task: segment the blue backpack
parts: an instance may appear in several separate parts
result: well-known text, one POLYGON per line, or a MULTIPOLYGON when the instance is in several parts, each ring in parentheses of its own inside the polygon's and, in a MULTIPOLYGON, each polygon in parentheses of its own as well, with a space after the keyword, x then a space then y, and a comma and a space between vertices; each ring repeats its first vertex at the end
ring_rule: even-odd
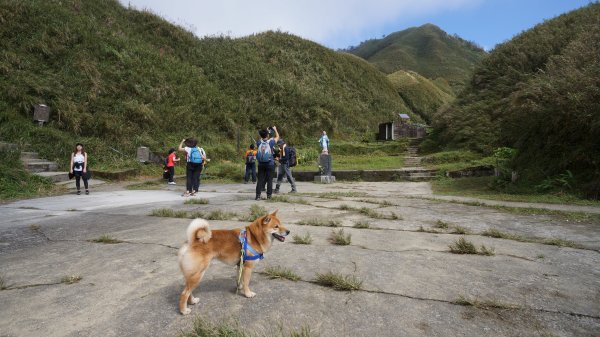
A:
POLYGON ((261 139, 261 142, 258 147, 257 154, 257 158, 260 164, 261 163, 267 163, 271 162, 272 158, 273 158, 271 146, 270 147, 269 141, 262 141, 261 139))
POLYGON ((199 149, 198 147, 195 147, 191 149, 190 154, 190 160, 188 160, 192 163, 201 164, 203 160, 199 149))

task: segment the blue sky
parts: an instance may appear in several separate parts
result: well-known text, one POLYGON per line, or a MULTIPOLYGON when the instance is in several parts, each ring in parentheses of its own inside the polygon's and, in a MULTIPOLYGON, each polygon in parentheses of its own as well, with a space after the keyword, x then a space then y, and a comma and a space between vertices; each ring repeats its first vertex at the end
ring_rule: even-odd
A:
POLYGON ((126 6, 149 10, 193 32, 200 37, 223 34, 238 37, 269 30, 282 30, 312 40, 334 49, 356 45, 365 40, 375 38, 408 28, 428 23, 437 25, 450 34, 457 34, 463 38, 474 42, 487 49, 505 41, 524 30, 553 17, 588 4, 590 0, 169 0, 119 0, 126 6))

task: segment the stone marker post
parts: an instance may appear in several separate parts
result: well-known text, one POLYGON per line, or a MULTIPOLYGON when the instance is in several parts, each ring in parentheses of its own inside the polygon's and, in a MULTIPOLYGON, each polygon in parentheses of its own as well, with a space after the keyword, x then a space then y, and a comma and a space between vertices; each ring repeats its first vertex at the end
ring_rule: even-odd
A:
POLYGON ((319 158, 319 166, 320 174, 314 177, 314 183, 322 183, 327 184, 335 182, 335 176, 332 175, 332 158, 330 154, 322 153, 319 158))

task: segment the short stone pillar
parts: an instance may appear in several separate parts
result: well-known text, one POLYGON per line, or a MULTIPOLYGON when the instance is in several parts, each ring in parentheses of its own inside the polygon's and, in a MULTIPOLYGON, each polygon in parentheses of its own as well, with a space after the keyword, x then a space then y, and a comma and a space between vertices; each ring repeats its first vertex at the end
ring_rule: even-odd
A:
POLYGON ((146 163, 150 161, 150 151, 148 147, 143 147, 143 146, 137 148, 137 154, 136 156, 137 160, 141 162, 146 163))
POLYGON ((328 154, 322 153, 319 158, 319 175, 314 176, 314 183, 322 183, 327 184, 335 182, 335 176, 332 175, 332 157, 328 154))
POLYGON ((34 107, 34 113, 33 118, 41 127, 44 123, 48 123, 50 120, 50 107, 44 104, 36 104, 34 107))

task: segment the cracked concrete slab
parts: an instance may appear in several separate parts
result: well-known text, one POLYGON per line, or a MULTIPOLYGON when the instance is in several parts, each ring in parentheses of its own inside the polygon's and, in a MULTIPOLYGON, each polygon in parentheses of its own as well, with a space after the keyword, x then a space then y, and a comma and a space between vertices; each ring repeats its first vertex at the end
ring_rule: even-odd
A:
MULTIPOLYGON (((296 245, 291 237, 283 244, 277 242, 258 265, 251 286, 258 296, 250 300, 235 294, 236 269, 214 260, 196 293, 202 302, 192 307, 192 314, 214 322, 233 319, 249 331, 272 335, 280 329, 291 330, 309 326, 314 336, 595 336, 600 329, 600 226, 596 223, 570 223, 558 216, 513 214, 492 208, 413 198, 432 195, 428 183, 338 183, 331 185, 299 183, 299 190, 308 195, 286 195, 289 202, 258 202, 268 210, 279 209, 280 218, 294 234, 310 234, 314 241, 309 245, 296 245), (330 271, 358 277, 363 281, 362 290, 350 292, 337 291, 315 284, 316 274, 330 271), (490 227, 521 236, 570 240, 582 247, 572 248, 486 237, 479 235, 490 227), (334 228, 297 225, 300 221, 313 218, 339 221, 352 240, 349 246, 334 246, 327 239, 334 228), (495 256, 450 254, 448 246, 461 237, 476 244, 494 248, 495 256), (269 265, 286 267, 301 277, 301 281, 271 280, 263 272, 269 265), (340 210, 342 204, 357 208, 366 207, 381 213, 396 212, 402 219, 373 219, 352 209, 340 210), (496 304, 496 308, 459 305, 456 301, 461 298, 496 304), (454 225, 469 230, 469 235, 450 234, 454 225), (351 228, 358 220, 370 222, 370 229, 351 228), (435 228, 437 220, 448 222, 450 229, 435 228), (421 227, 442 233, 418 232, 421 227)), ((203 185, 198 197, 210 200, 207 205, 184 205, 179 186, 149 191, 130 191, 108 186, 87 196, 67 195, 21 201, 0 206, 0 275, 8 289, 0 291, 0 336, 174 336, 193 325, 194 316, 180 316, 176 302, 184 284, 176 262, 177 248, 182 244, 189 219, 151 217, 148 213, 157 208, 208 212, 219 209, 245 216, 253 203, 253 185, 203 185), (125 242, 113 244, 91 242, 104 234, 125 242), (78 283, 66 284, 61 280, 70 275, 83 277, 78 283)), ((246 222, 234 219, 223 221, 210 221, 212 228, 234 228, 243 226, 246 222)))

